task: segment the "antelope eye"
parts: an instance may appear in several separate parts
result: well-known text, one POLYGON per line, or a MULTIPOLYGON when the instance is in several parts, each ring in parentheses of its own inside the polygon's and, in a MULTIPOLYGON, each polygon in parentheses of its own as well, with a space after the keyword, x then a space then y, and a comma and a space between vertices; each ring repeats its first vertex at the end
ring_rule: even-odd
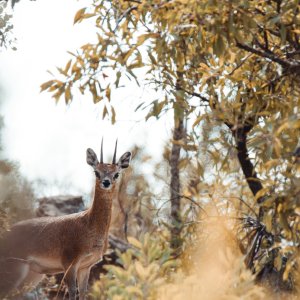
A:
POLYGON ((96 171, 94 171, 95 175, 99 180, 100 178, 100 174, 96 171))
POLYGON ((114 178, 114 180, 118 179, 119 175, 119 173, 116 173, 113 178, 114 178))

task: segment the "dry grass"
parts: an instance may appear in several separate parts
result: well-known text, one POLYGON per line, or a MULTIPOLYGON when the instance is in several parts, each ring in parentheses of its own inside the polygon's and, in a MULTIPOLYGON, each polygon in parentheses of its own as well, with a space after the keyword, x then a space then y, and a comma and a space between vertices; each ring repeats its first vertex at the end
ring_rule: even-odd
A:
POLYGON ((203 299, 207 300, 232 299, 252 299, 298 299, 297 295, 285 294, 275 295, 264 287, 257 285, 254 277, 249 270, 246 269, 243 261, 244 257, 237 246, 234 227, 231 220, 226 219, 222 220, 211 219, 201 226, 201 232, 199 236, 197 245, 192 248, 197 250, 188 251, 183 260, 191 262, 185 266, 174 275, 172 283, 163 286, 158 293, 160 295, 159 300, 165 300, 169 299, 178 300, 194 300, 203 299))

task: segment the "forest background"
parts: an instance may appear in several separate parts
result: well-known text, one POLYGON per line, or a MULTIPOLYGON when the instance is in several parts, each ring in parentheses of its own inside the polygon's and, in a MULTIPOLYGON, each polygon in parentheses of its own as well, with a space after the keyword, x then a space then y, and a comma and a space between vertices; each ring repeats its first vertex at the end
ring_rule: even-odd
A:
MULTIPOLYGON (((101 280, 94 284, 92 293, 95 298, 128 299, 186 297, 187 290, 193 300, 202 295, 208 299, 243 297, 262 299, 271 294, 287 293, 292 299, 297 291, 300 211, 299 206, 299 134, 300 15, 298 1, 154 1, 125 0, 121 1, 93 1, 75 13, 74 23, 88 23, 93 30, 88 42, 68 52, 68 58, 57 68, 50 66, 51 73, 41 84, 41 90, 61 106, 63 101, 72 110, 79 98, 96 105, 99 117, 112 123, 100 123, 94 136, 99 136, 99 127, 108 133, 110 127, 121 128, 118 109, 122 112, 127 106, 126 115, 129 120, 139 119, 140 132, 147 133, 150 124, 161 130, 163 123, 171 128, 164 137, 156 133, 144 149, 137 143, 131 176, 122 179, 119 209, 125 213, 121 223, 113 223, 114 232, 133 244, 134 248, 120 255, 121 267, 111 266, 101 280), (143 90, 142 96, 132 102, 121 96, 127 88, 143 90), (216 278, 220 278, 220 288, 215 287, 216 278)), ((13 163, 3 160, 1 184, 9 180, 10 194, 1 197, 3 223, 7 228, 14 220, 30 216, 38 184, 31 184, 21 176, 13 163), (27 212, 21 210, 20 201, 26 202, 27 212)), ((2 33, 11 24, 4 8, 2 12, 2 33)), ((13 48, 11 39, 4 34, 2 47, 13 48)), ((133 129, 130 133, 133 141, 138 140, 133 129)), ((46 160, 51 162, 52 156, 48 155, 46 160)), ((70 154, 63 148, 63 155, 70 154)), ((105 133, 111 138, 113 134, 105 133)))

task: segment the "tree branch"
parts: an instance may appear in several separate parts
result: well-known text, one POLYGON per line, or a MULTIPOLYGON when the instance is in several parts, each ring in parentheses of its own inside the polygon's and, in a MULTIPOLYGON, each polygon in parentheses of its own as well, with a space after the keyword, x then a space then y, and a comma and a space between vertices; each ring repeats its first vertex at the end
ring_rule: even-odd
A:
POLYGON ((239 64, 227 75, 231 75, 230 76, 234 74, 234 72, 240 68, 242 65, 243 67, 243 65, 252 54, 253 56, 253 53, 250 53, 248 56, 241 60, 240 64, 239 64))
POLYGON ((188 200, 195 205, 201 210, 205 213, 206 216, 210 216, 208 214, 203 207, 196 202, 193 198, 183 195, 180 195, 181 197, 188 200))
POLYGON ((245 44, 243 44, 237 41, 236 44, 237 47, 246 51, 249 52, 253 53, 261 57, 263 57, 269 59, 274 62, 278 63, 280 65, 285 69, 295 73, 298 74, 300 74, 300 64, 298 63, 293 63, 291 62, 280 58, 270 51, 266 52, 267 51, 262 51, 258 49, 253 48, 245 44))
POLYGON ((136 0, 125 0, 125 2, 131 2, 140 4, 143 2, 136 0))
POLYGON ((200 94, 195 92, 191 92, 185 89, 180 86, 177 88, 192 96, 194 96, 199 98, 203 101, 208 103, 210 102, 209 99, 208 99, 200 94))
POLYGON ((118 19, 116 23, 115 30, 114 28, 113 32, 114 34, 117 30, 119 26, 119 25, 123 19, 125 17, 133 11, 137 9, 137 6, 134 6, 130 7, 125 11, 124 12, 118 19))

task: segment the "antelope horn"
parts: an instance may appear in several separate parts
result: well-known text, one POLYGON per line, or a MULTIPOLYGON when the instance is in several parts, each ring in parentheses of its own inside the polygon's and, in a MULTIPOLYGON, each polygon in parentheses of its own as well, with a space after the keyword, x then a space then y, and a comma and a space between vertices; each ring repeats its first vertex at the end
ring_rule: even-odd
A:
POLYGON ((116 164, 116 160, 117 146, 118 139, 117 139, 115 144, 115 148, 114 153, 112 164, 116 164))
POLYGON ((100 163, 104 164, 103 163, 103 138, 102 136, 101 144, 100 159, 100 163))

